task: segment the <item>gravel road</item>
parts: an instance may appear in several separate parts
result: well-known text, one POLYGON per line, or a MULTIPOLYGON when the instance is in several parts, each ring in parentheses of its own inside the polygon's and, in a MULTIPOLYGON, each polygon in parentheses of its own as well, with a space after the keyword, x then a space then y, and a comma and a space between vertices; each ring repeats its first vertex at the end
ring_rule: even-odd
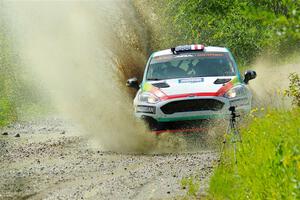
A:
POLYGON ((84 137, 76 134, 73 127, 61 119, 55 118, 49 118, 27 122, 18 123, 1 130, 0 141, 0 199, 170 199, 179 198, 186 194, 187 189, 181 187, 181 180, 185 177, 195 176, 199 177, 201 186, 200 193, 203 194, 207 188, 209 178, 217 159, 216 151, 206 149, 192 153, 154 154, 124 154, 104 151, 94 146, 84 137))

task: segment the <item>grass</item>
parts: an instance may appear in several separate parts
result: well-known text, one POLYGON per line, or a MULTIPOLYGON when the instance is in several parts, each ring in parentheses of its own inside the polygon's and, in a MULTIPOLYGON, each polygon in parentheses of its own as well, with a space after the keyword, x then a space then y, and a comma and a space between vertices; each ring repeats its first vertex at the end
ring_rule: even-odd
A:
POLYGON ((0 127, 8 124, 17 119, 16 111, 15 111, 13 103, 7 98, 4 96, 3 95, 0 99, 0 127))
POLYGON ((216 169, 214 174, 211 179, 209 193, 209 199, 300 199, 300 109, 294 109, 289 111, 269 110, 264 117, 256 118, 254 117, 249 126, 241 131, 243 138, 243 142, 238 146, 237 159, 238 163, 234 164, 231 148, 226 149, 225 156, 221 163, 216 169))
POLYGON ((185 189, 186 191, 186 198, 193 199, 191 198, 196 198, 199 190, 200 188, 200 182, 199 182, 197 177, 190 177, 186 178, 183 178, 181 181, 181 185, 182 189, 185 189))

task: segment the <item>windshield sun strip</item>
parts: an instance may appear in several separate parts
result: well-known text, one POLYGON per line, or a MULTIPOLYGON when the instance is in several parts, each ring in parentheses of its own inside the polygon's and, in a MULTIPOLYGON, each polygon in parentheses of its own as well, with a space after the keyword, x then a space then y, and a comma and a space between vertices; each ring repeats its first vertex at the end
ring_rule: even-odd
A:
MULTIPOLYGON (((180 62, 186 61, 190 60, 186 58, 190 58, 205 57, 205 56, 202 55, 210 55, 206 57, 213 57, 216 55, 219 55, 215 57, 225 57, 227 62, 230 63, 230 67, 232 71, 232 73, 227 75, 228 74, 216 75, 211 75, 195 76, 191 76, 191 78, 200 77, 212 77, 217 76, 215 77, 228 76, 232 76, 236 75, 236 70, 234 66, 234 61, 232 60, 227 52, 210 52, 208 53, 192 53, 186 54, 189 56, 186 56, 176 57, 180 59, 174 59, 174 58, 174 55, 167 55, 169 58, 173 58, 173 59, 169 60, 171 62, 176 60, 180 62), (198 56, 201 55, 203 56, 198 56)), ((153 63, 154 58, 152 57, 148 64, 146 76, 145 78, 150 81, 153 80, 153 81, 158 80, 156 81, 163 80, 173 79, 184 78, 190 78, 188 77, 169 77, 171 78, 165 77, 161 78, 151 77, 147 77, 149 76, 149 72, 151 65, 155 64, 159 64, 157 63, 153 63)))

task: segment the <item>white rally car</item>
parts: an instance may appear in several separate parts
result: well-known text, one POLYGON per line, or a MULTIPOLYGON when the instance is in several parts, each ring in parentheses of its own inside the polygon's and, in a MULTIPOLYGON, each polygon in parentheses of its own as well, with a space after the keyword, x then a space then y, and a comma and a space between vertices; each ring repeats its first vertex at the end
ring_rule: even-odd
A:
POLYGON ((169 49, 156 52, 151 55, 147 63, 142 82, 139 84, 137 78, 132 78, 127 81, 127 86, 138 89, 134 102, 135 112, 136 116, 144 119, 150 123, 152 127, 165 122, 173 122, 204 119, 219 118, 223 118, 229 114, 229 107, 234 106, 238 112, 241 111, 246 113, 250 111, 252 95, 247 86, 248 81, 256 77, 256 71, 246 71, 242 79, 236 63, 228 48, 199 45, 185 45, 169 49))

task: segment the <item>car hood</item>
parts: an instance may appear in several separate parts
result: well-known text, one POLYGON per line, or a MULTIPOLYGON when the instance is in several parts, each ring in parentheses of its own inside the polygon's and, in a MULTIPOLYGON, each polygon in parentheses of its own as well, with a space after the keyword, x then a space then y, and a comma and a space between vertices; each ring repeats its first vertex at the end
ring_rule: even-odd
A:
POLYGON ((187 78, 175 79, 171 79, 160 81, 149 81, 145 83, 146 87, 143 87, 143 90, 146 91, 153 92, 151 91, 159 90, 168 96, 184 94, 215 93, 219 91, 224 87, 229 84, 233 85, 232 82, 238 79, 234 76, 227 76, 225 77, 207 77, 187 78))

